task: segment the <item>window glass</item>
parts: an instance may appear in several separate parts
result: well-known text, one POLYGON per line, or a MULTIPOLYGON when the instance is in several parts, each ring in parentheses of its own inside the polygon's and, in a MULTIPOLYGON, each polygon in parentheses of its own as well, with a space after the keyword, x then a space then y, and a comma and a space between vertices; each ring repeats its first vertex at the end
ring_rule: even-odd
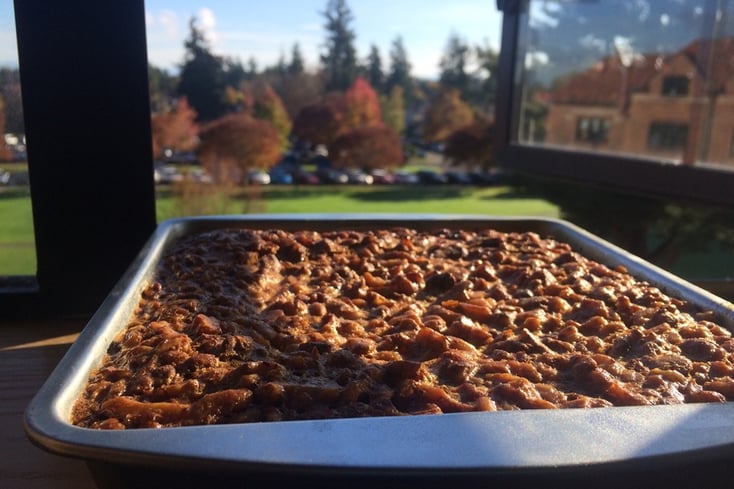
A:
POLYGON ((3 138, 0 142, 0 276, 19 275, 28 276, 35 275, 36 263, 30 195, 29 187, 20 82, 18 68, 18 56, 15 29, 13 4, 12 0, 0 0, 0 133, 3 138))
POLYGON ((722 1, 702 0, 653 1, 641 0, 563 1, 531 0, 528 4, 519 41, 522 61, 515 77, 521 92, 517 116, 516 142, 640 156, 687 165, 715 164, 734 170, 734 158, 731 151, 731 136, 734 126, 734 23, 730 4, 722 1))

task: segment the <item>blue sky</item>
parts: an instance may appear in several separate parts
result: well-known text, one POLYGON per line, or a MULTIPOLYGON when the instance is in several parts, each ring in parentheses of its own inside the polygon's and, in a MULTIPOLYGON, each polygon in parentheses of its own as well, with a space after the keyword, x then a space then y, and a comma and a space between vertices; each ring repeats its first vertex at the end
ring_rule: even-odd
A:
MULTIPOLYGON (((183 42, 188 33, 188 20, 194 15, 209 35, 214 53, 239 58, 244 64, 251 56, 256 59, 260 68, 275 64, 282 53, 289 59, 293 44, 298 42, 308 67, 316 67, 324 36, 322 12, 326 9, 327 0, 242 0, 238 1, 208 0, 146 0, 146 13, 149 59, 154 65, 173 70, 183 60, 183 42)), ((360 58, 366 57, 371 44, 378 45, 385 66, 388 62, 390 45, 397 35, 401 35, 415 76, 435 77, 438 71, 438 62, 450 35, 455 32, 471 45, 486 43, 498 51, 502 19, 495 9, 495 0, 348 0, 347 4, 353 13, 357 52, 360 58)), ((17 48, 14 35, 12 0, 0 0, 0 65, 17 65, 17 48)))
MULTIPOLYGON (((282 53, 289 59, 293 44, 298 42, 308 66, 315 67, 324 37, 322 12, 326 9, 327 0, 216 1, 174 0, 147 0, 146 5, 150 62, 158 66, 170 68, 181 62, 183 54, 182 43, 188 32, 188 22, 192 15, 196 17, 209 34, 215 53, 236 57, 244 63, 252 56, 256 59, 260 68, 276 63, 282 53)), ((502 20, 496 10, 494 0, 454 0, 447 2, 420 0, 351 0, 347 3, 354 16, 353 28, 356 34, 356 45, 359 58, 367 57, 371 43, 377 45, 386 64, 389 58, 390 45, 397 35, 401 35, 416 76, 435 76, 438 70, 438 62, 450 35, 455 32, 471 44, 487 44, 498 50, 502 20)))

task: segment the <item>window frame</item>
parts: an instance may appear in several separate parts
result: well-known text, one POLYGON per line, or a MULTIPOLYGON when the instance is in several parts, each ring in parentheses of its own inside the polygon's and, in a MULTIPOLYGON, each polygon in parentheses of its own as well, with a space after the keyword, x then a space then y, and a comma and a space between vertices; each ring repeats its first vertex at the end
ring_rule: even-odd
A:
POLYGON ((734 207, 734 171, 722 169, 720 165, 699 162, 695 165, 676 164, 669 161, 650 157, 593 152, 584 149, 522 143, 515 139, 519 122, 512 109, 520 106, 521 87, 517 82, 522 65, 517 62, 518 54, 521 48, 519 37, 523 30, 523 16, 528 10, 529 0, 497 0, 497 8, 503 14, 496 110, 496 136, 495 151, 499 166, 509 171, 566 180, 583 184, 599 185, 611 190, 636 193, 663 198, 729 207, 734 207))
POLYGON ((107 2, 82 0, 49 4, 42 0, 14 0, 19 65, 26 136, 37 268, 36 277, 4 277, 0 287, 0 306, 5 320, 88 316, 96 310, 135 257, 156 226, 144 1, 107 2))

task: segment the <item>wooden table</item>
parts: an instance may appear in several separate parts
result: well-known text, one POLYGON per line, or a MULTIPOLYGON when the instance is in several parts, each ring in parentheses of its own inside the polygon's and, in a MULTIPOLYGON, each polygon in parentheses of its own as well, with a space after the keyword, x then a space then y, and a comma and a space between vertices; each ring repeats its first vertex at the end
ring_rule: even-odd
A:
POLYGON ((59 322, 27 323, 0 324, 0 488, 17 489, 51 488, 56 489, 87 489, 96 487, 84 461, 56 456, 33 445, 24 433, 22 422, 24 410, 76 337, 86 321, 82 320, 64 320, 59 322))

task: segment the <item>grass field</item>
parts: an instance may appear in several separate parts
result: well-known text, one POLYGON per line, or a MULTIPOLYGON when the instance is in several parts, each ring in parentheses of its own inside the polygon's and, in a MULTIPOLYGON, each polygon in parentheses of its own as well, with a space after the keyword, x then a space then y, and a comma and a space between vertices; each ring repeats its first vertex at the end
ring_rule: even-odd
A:
MULTIPOLYGON (((161 188, 157 200, 158 221, 189 215, 261 213, 452 213, 518 216, 537 216, 558 217, 558 209, 544 200, 525 195, 510 187, 463 187, 446 185, 446 186, 341 186, 262 187, 249 194, 243 191, 227 192, 209 186, 191 186, 174 190, 161 188)), ((32 213, 28 190, 23 188, 6 188, 0 195, 0 275, 31 275, 35 273, 35 252, 33 242, 32 213)))

